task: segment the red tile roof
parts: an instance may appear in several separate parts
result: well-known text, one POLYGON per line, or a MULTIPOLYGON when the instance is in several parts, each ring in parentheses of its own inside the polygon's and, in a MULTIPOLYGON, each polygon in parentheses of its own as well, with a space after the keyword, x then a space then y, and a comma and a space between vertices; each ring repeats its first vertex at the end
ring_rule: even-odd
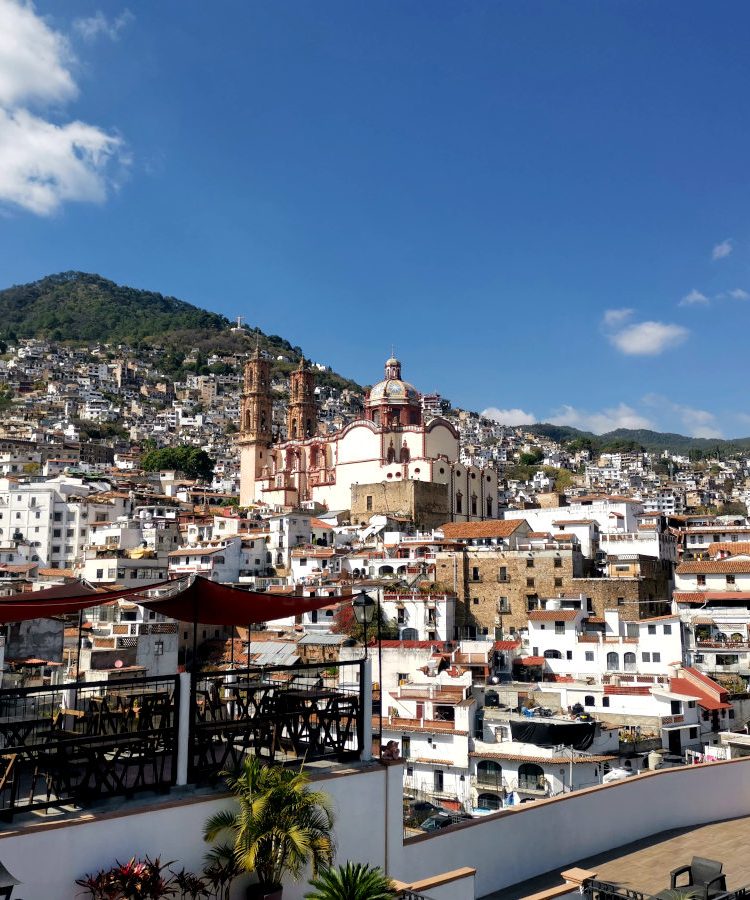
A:
POLYGON ((528 657, 523 657, 514 661, 515 662, 525 666, 537 666, 544 665, 545 661, 545 658, 540 656, 526 656, 528 657))
POLYGON ((646 696, 650 694, 651 688, 650 686, 630 686, 604 685, 604 695, 619 695, 642 696, 646 696))
POLYGON ((580 610, 575 610, 559 609, 557 610, 533 610, 528 613, 528 617, 529 621, 573 621, 580 614, 580 610))
POLYGON ((730 558, 723 560, 705 560, 685 562, 676 568, 676 574, 750 574, 750 559, 740 559, 730 558))
POLYGON ((495 641, 493 645, 494 649, 499 651, 504 650, 512 650, 517 649, 520 645, 520 640, 498 640, 500 641, 495 641))
POLYGON ((511 536, 519 527, 528 523, 523 519, 512 519, 508 520, 489 520, 481 522, 470 522, 466 523, 448 522, 438 528, 446 539, 503 538, 511 536))

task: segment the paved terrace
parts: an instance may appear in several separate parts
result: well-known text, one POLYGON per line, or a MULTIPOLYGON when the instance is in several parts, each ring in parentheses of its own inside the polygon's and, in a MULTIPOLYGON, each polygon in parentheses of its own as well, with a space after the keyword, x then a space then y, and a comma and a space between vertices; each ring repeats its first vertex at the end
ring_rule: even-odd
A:
MULTIPOLYGON (((750 884, 750 816, 690 828, 672 829, 576 862, 574 867, 595 872, 597 879, 649 894, 656 894, 669 887, 671 870, 691 861, 693 856, 705 856, 723 862, 729 891, 750 884)), ((527 881, 504 890, 487 895, 483 900, 519 900, 560 885, 563 880, 557 870, 527 881)))

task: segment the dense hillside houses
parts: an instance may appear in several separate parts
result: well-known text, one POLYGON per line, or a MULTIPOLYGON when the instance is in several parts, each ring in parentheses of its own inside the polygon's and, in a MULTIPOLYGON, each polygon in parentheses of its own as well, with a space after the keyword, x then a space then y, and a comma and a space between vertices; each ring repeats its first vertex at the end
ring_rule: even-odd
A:
MULTIPOLYGON (((219 674, 201 689, 199 714, 216 729, 253 709, 233 687, 241 670, 283 673, 283 681, 310 691, 361 692, 369 712, 362 739, 400 759, 406 834, 413 835, 681 764, 726 759, 742 752, 750 723, 750 542, 748 458, 740 451, 704 457, 641 448, 599 449, 590 441, 555 441, 541 433, 497 424, 403 381, 399 359, 387 359, 384 375, 368 392, 330 384, 327 367, 257 346, 227 353, 185 349, 178 373, 165 349, 100 343, 83 348, 31 338, 17 341, 0 358, 0 591, 6 598, 109 591, 115 596, 73 615, 9 623, 1 628, 2 687, 10 688, 116 684, 200 670, 219 674), (272 599, 273 612, 263 624, 176 619, 160 611, 157 601, 203 581, 272 599), (367 597, 377 612, 366 627, 357 622, 351 596, 367 597)), ((230 745, 234 748, 276 739, 255 732, 230 745)), ((101 727, 116 714, 97 707, 101 727)))

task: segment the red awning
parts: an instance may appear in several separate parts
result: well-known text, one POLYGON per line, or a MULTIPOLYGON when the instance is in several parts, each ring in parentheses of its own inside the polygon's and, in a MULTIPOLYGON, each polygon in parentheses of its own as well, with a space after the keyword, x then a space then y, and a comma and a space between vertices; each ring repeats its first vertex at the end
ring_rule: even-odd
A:
POLYGON ((103 604, 122 597, 128 597, 145 607, 175 620, 217 625, 247 625, 300 614, 330 606, 332 602, 344 602, 353 598, 353 594, 334 597, 307 597, 261 593, 234 588, 213 582, 200 576, 143 586, 112 591, 98 592, 83 583, 62 586, 29 594, 20 594, 0 599, 0 623, 6 623, 73 613, 103 604), (166 588, 173 588, 168 595, 148 600, 144 595, 156 589, 162 591, 166 588))

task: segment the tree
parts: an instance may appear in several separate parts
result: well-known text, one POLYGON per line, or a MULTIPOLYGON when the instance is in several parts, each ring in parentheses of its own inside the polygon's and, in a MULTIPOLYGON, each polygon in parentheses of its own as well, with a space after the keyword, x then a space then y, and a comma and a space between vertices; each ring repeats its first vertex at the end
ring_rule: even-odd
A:
MULTIPOLYGON (((364 626, 359 624, 356 619, 352 605, 348 603, 342 603, 336 611, 331 629, 333 633, 347 635, 359 643, 364 643, 364 626)), ((397 622, 387 619, 381 606, 379 606, 380 618, 381 636, 388 639, 397 638, 399 633, 397 622)), ((377 638, 377 620, 374 616, 372 621, 367 627, 368 643, 377 638)))
POLYGON ((182 472, 189 478, 211 480, 215 463, 204 450, 187 445, 175 446, 147 451, 141 458, 141 467, 146 471, 158 471, 172 469, 182 472))
POLYGON ((377 867, 348 861, 345 865, 323 870, 318 877, 309 881, 313 891, 305 895, 305 900, 388 900, 397 896, 393 882, 377 867))
POLYGON ((308 865, 312 866, 313 877, 317 877, 320 868, 331 865, 334 853, 332 833, 334 820, 327 794, 310 789, 308 774, 277 766, 266 766, 255 756, 245 758, 237 774, 226 774, 227 785, 236 800, 237 808, 221 810, 210 817, 204 827, 204 840, 211 842, 228 835, 236 861, 242 870, 256 873, 261 890, 267 894, 281 889, 284 874, 298 880, 308 865))

